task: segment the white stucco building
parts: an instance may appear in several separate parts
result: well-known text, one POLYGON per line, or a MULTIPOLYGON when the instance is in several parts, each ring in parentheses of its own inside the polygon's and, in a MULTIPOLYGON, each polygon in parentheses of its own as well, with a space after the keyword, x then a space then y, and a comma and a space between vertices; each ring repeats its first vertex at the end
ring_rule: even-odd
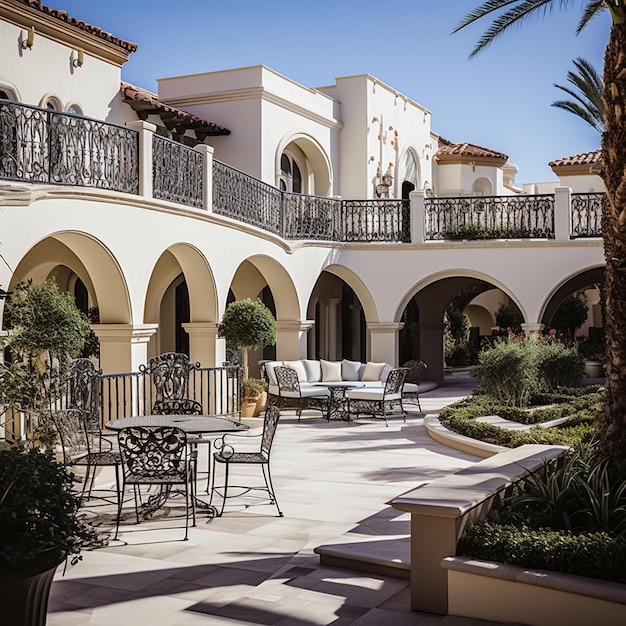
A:
POLYGON ((411 357, 427 361, 430 378, 443 376, 443 318, 446 307, 458 296, 480 334, 488 334, 497 304, 517 304, 527 324, 546 324, 565 295, 600 282, 604 263, 599 220, 602 180, 576 159, 553 165, 561 184, 519 188, 515 182, 516 169, 505 154, 472 144, 451 142, 436 125, 436 115, 371 75, 342 77, 326 87, 306 88, 264 65, 161 79, 156 95, 122 81, 121 68, 137 46, 31 0, 0 0, 0 285, 8 290, 26 278, 40 281, 53 274, 62 287, 75 294, 81 306, 98 308, 102 367, 105 372, 133 372, 152 355, 171 350, 184 351, 207 367, 222 363, 226 349, 215 328, 229 298, 261 297, 275 312, 278 324, 277 358, 313 357, 366 359, 400 364, 411 357), (480 238, 463 236, 479 230, 480 238))

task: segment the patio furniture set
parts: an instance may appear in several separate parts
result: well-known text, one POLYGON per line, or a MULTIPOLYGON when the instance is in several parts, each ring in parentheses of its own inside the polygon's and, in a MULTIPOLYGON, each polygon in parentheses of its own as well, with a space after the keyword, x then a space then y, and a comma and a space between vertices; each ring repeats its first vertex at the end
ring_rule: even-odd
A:
POLYGON ((303 409, 316 408, 328 419, 350 420, 352 416, 369 415, 385 419, 397 407, 406 421, 403 400, 415 402, 419 406, 419 375, 425 365, 417 361, 410 362, 401 368, 393 368, 383 363, 336 362, 307 360, 284 362, 259 362, 262 373, 269 381, 269 399, 257 450, 240 451, 230 436, 245 435, 249 439, 248 425, 236 419, 204 414, 202 405, 189 396, 189 376, 200 364, 190 362, 187 355, 169 352, 155 357, 139 370, 149 376, 155 395, 150 414, 126 416, 106 422, 108 432, 101 429, 99 411, 99 373, 90 359, 76 359, 70 366, 69 396, 66 407, 56 411, 54 416, 65 463, 86 467, 82 491, 84 499, 92 498, 96 473, 103 467, 113 468, 115 475, 115 500, 117 507, 115 539, 118 535, 126 493, 132 486, 136 522, 151 515, 174 494, 185 496, 185 540, 190 526, 196 523, 196 504, 209 510, 211 514, 222 516, 227 499, 258 488, 268 493, 270 503, 275 505, 279 516, 283 515, 277 502, 270 471, 270 455, 281 409, 297 409, 299 421, 303 409), (239 464, 261 465, 264 486, 229 485, 231 466, 239 464), (208 502, 201 500, 197 495, 198 469, 198 448, 201 444, 211 446, 206 470, 208 502), (219 464, 224 467, 224 483, 216 486, 216 468, 219 464), (222 497, 219 510, 212 504, 214 496, 222 497))
POLYGON ((115 538, 117 539, 126 490, 133 487, 136 521, 151 515, 173 495, 183 494, 185 501, 185 541, 190 523, 195 526, 196 503, 210 510, 212 515, 222 515, 226 499, 231 497, 233 486, 229 484, 230 465, 252 464, 261 466, 265 485, 261 487, 244 487, 244 490, 259 489, 266 491, 281 517, 271 479, 270 468, 270 452, 280 412, 275 406, 267 410, 258 450, 242 452, 236 450, 228 435, 248 435, 249 426, 238 420, 203 414, 201 405, 187 397, 189 374, 195 366, 183 354, 167 353, 150 360, 144 371, 150 372, 156 393, 152 414, 119 418, 108 422, 105 427, 118 435, 114 441, 100 426, 97 397, 99 373, 89 359, 77 359, 72 363, 68 407, 55 411, 54 417, 65 462, 74 466, 86 466, 82 492, 85 499, 91 498, 96 474, 101 467, 113 467, 115 474, 115 499, 117 507, 115 538), (209 454, 207 483, 208 503, 200 500, 196 492, 198 447, 202 444, 214 444, 215 452, 209 454), (215 468, 219 464, 225 468, 223 485, 216 485, 215 468), (222 496, 222 504, 219 511, 212 504, 214 495, 222 496), (142 488, 149 487, 147 499, 142 500, 142 488))
POLYGON ((419 402, 419 377, 426 365, 420 361, 410 361, 400 368, 393 368, 385 363, 363 363, 349 360, 333 361, 303 359, 292 361, 259 361, 262 376, 268 381, 268 405, 297 411, 299 422, 304 409, 315 409, 320 411, 329 419, 341 419, 346 421, 364 415, 382 418, 387 424, 387 417, 397 408, 406 422, 406 417, 403 402, 412 402, 421 410, 419 402))

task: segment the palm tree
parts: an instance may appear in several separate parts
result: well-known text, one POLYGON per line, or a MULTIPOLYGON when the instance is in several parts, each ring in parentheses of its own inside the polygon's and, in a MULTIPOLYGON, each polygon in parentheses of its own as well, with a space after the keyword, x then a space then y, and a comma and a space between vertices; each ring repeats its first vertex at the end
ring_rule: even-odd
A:
POLYGON ((601 160, 601 175, 605 185, 607 201, 602 220, 605 259, 604 308, 606 352, 606 383, 607 399, 601 421, 601 446, 604 453, 618 470, 626 471, 626 333, 623 328, 626 317, 626 0, 589 0, 581 7, 579 0, 487 0, 462 20, 455 32, 488 15, 495 15, 490 26, 480 38, 470 56, 474 56, 503 33, 533 17, 548 15, 556 9, 582 9, 582 15, 577 28, 578 33, 602 11, 608 10, 612 19, 609 41, 604 54, 604 77, 603 98, 605 109, 605 129, 602 137, 601 160))
POLYGON ((586 60, 580 57, 573 61, 577 71, 569 71, 567 75, 568 82, 576 89, 556 84, 554 86, 569 95, 574 100, 558 100, 552 103, 552 106, 565 110, 581 118, 601 134, 604 130, 604 104, 602 98, 603 82, 602 75, 586 60))

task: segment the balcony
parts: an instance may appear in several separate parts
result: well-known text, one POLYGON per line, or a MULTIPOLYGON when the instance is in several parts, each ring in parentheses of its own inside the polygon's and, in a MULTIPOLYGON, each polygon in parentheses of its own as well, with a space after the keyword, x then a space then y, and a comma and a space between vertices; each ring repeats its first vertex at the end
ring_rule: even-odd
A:
POLYGON ((0 100, 0 179, 32 183, 89 187, 153 198, 201 210, 249 224, 289 240, 312 240, 334 242, 366 242, 419 243, 449 240, 524 239, 564 240, 602 236, 601 217, 606 198, 603 193, 570 193, 567 188, 559 188, 555 194, 485 197, 425 198, 414 192, 410 201, 398 199, 353 200, 287 193, 212 158, 212 149, 204 144, 191 148, 156 134, 154 125, 136 121, 123 127, 83 117, 0 100))

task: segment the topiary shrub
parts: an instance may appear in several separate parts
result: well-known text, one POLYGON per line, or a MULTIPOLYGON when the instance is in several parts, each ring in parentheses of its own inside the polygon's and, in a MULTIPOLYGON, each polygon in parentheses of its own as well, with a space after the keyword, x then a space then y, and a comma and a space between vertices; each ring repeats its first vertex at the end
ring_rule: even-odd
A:
POLYGON ((549 341, 536 345, 534 352, 534 364, 537 369, 538 390, 553 391, 560 387, 568 387, 584 375, 584 360, 576 347, 569 347, 557 341, 549 341))

